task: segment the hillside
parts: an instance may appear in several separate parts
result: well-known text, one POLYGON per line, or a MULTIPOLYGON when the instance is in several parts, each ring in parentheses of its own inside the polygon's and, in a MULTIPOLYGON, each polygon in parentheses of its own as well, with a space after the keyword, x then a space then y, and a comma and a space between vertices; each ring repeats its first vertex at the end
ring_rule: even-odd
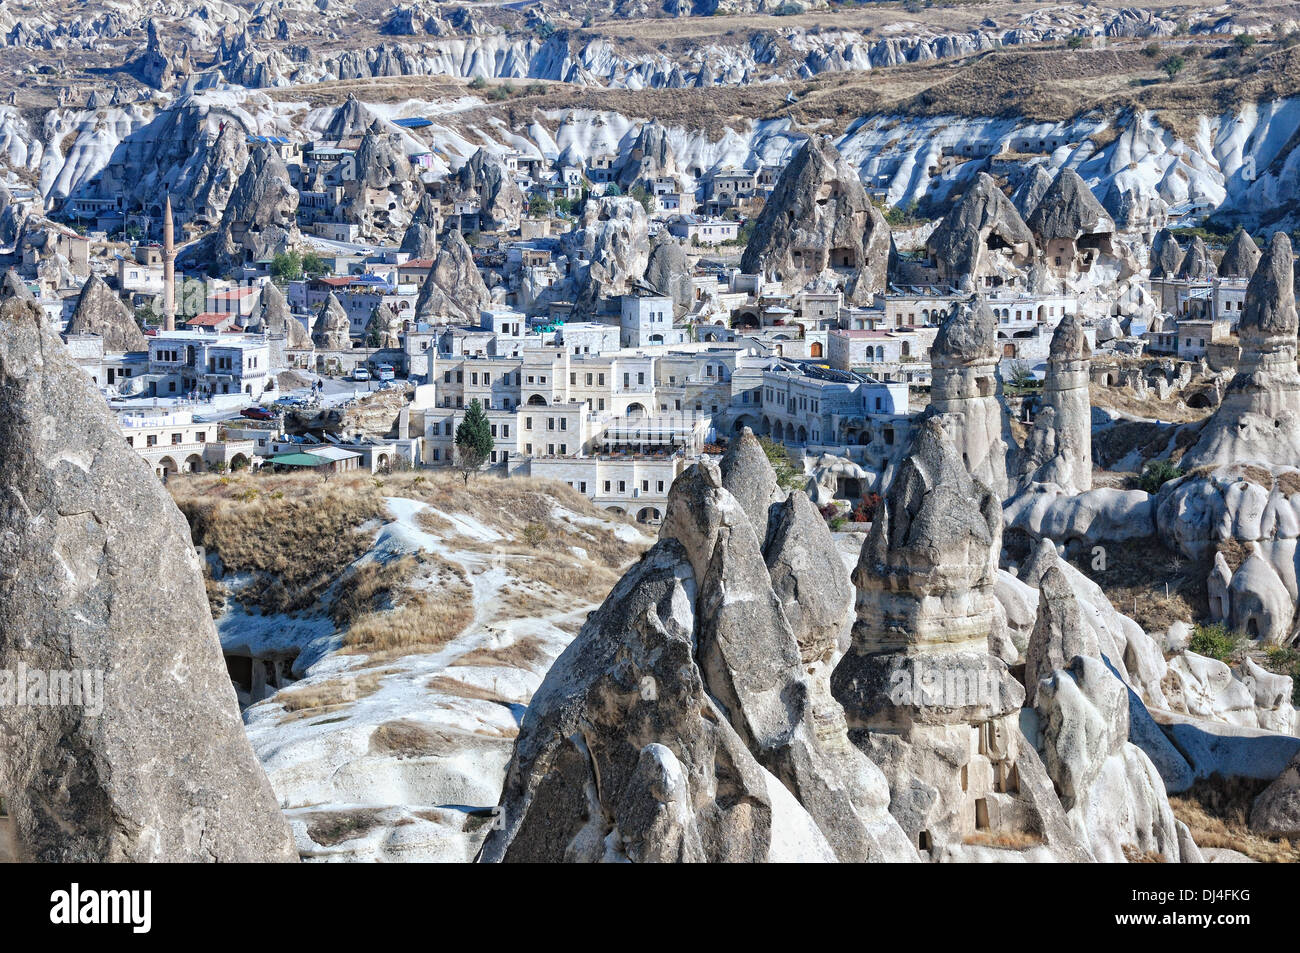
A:
POLYGON ((496 803, 520 716, 547 669, 630 562, 651 542, 638 529, 596 508, 562 483, 482 477, 465 484, 455 474, 431 473, 372 478, 208 477, 172 481, 171 490, 206 553, 209 593, 228 665, 236 682, 253 746, 290 818, 301 855, 311 859, 469 860, 477 848, 484 812, 496 803))

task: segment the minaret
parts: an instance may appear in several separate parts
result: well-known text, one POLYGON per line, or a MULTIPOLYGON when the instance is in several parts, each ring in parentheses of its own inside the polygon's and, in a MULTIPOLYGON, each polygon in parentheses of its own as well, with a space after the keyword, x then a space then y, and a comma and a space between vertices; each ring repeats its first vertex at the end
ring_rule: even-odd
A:
POLYGON ((169 192, 165 200, 163 231, 163 296, 164 330, 175 331, 175 256, 173 216, 169 192))

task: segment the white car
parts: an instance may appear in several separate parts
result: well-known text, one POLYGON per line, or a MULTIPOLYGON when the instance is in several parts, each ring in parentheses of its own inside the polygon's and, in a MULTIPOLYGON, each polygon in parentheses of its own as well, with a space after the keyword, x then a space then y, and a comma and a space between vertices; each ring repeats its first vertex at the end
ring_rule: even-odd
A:
POLYGON ((353 370, 352 380, 357 381, 369 381, 371 376, 368 370, 364 368, 358 367, 353 370))

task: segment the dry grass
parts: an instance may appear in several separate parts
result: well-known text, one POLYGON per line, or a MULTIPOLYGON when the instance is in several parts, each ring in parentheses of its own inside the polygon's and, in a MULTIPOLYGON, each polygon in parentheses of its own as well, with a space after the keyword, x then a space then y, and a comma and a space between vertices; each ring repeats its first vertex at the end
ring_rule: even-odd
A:
POLYGON ((1135 845, 1131 844, 1123 844, 1121 849, 1126 859, 1130 863, 1166 863, 1167 861, 1163 855, 1155 851, 1143 851, 1135 845))
POLYGON ((1269 782, 1245 779, 1227 780, 1215 774, 1209 779, 1199 781, 1186 793, 1168 798, 1175 817, 1187 825, 1196 844, 1202 848, 1225 848, 1235 850, 1257 861, 1268 863, 1300 863, 1300 845, 1283 838, 1265 838, 1250 831, 1247 822, 1252 801, 1269 782))
POLYGON ((178 505, 189 521, 194 542, 216 552, 226 570, 254 573, 255 580, 239 594, 245 604, 269 613, 298 611, 313 607, 350 564, 368 549, 374 538, 361 527, 385 512, 379 492, 369 481, 357 478, 323 480, 317 476, 242 476, 228 477, 198 477, 173 481, 168 485, 178 505))
POLYGON ((400 759, 432 757, 450 757, 463 747, 451 733, 407 720, 399 720, 385 723, 376 728, 370 738, 370 752, 374 754, 393 755, 400 759))
POLYGON ((502 647, 481 646, 461 656, 452 663, 452 667, 483 666, 492 666, 518 668, 535 668, 551 659, 540 638, 525 636, 502 647))
POLYGON ((395 607, 372 610, 358 617, 344 633, 342 652, 346 654, 365 653, 381 658, 411 653, 436 651, 462 633, 474 618, 473 591, 464 570, 458 565, 436 554, 422 554, 417 562, 423 574, 418 588, 405 589, 395 607))
POLYGON ((383 677, 393 673, 393 668, 363 673, 356 676, 345 676, 298 688, 291 688, 280 691, 270 699, 270 703, 282 706, 289 717, 281 718, 282 723, 304 717, 313 717, 326 712, 338 710, 377 691, 383 677))
POLYGON ((1204 583, 1212 563, 1212 554, 1199 560, 1192 560, 1166 549, 1155 540, 1127 540, 1122 545, 1106 545, 1106 569, 1092 569, 1092 555, 1089 549, 1066 552, 1069 561, 1104 589, 1117 611, 1130 616, 1146 631, 1166 631, 1174 621, 1193 623, 1208 616, 1209 607, 1204 583))
POLYGON ((341 627, 347 627, 364 615, 390 606, 397 591, 409 586, 417 571, 424 564, 421 557, 408 555, 384 561, 377 560, 357 566, 340 580, 339 592, 330 610, 332 620, 341 627))
POLYGON ((499 693, 494 690, 467 683, 445 676, 434 676, 425 684, 427 689, 459 698, 492 702, 497 703, 506 702, 499 693))
POLYGON ((964 837, 962 843, 969 846, 980 846, 1018 850, 1022 850, 1042 845, 1044 841, 1041 835, 1027 832, 1011 831, 994 832, 990 831, 978 831, 964 837))
POLYGON ((1300 472, 1287 470, 1278 474, 1276 478, 1276 488, 1287 497, 1300 493, 1300 472))
POLYGON ((335 811, 321 812, 310 816, 307 831, 312 841, 321 846, 328 847, 362 836, 379 825, 380 809, 359 809, 350 811, 335 811))

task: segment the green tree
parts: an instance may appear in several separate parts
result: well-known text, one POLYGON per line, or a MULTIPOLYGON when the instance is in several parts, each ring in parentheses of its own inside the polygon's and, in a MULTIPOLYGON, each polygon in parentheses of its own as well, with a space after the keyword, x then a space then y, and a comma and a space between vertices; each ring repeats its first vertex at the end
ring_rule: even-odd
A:
POLYGON ((271 260, 270 271, 272 279, 278 284, 284 284, 301 278, 303 273, 303 258, 297 251, 290 251, 276 254, 271 260))
POLYGON ((540 194, 534 194, 530 197, 529 204, 529 216, 539 218, 549 215, 553 208, 552 203, 540 194))
POLYGON ((455 431, 456 466, 467 485, 471 474, 480 469, 487 462, 494 447, 494 443, 489 422, 478 400, 474 398, 466 410, 465 416, 455 431))
POLYGON ((1162 65, 1162 69, 1166 72, 1171 80, 1185 67, 1186 62, 1183 56, 1176 54, 1166 59, 1162 65))
POLYGON ((470 89, 481 90, 487 88, 487 80, 481 76, 477 76, 468 84, 470 89))
POLYGON ((1256 38, 1252 35, 1248 33, 1239 33, 1234 36, 1233 41, 1239 54, 1244 54, 1250 50, 1257 42, 1256 38))
POLYGON ((652 198, 646 189, 639 184, 632 187, 629 193, 629 196, 639 202, 648 215, 654 212, 654 203, 652 198))
POLYGON ((767 437, 759 437, 759 443, 774 469, 778 484, 782 488, 787 490, 800 488, 804 482, 804 477, 793 466, 785 446, 767 437))
POLYGON ((1076 35, 1070 37, 1067 41, 1067 47, 1070 49, 1081 49, 1084 45, 1084 37, 1076 35))
POLYGON ((317 277, 321 275, 329 273, 330 269, 323 259, 316 252, 309 252, 301 258, 301 270, 304 275, 308 277, 317 277))

